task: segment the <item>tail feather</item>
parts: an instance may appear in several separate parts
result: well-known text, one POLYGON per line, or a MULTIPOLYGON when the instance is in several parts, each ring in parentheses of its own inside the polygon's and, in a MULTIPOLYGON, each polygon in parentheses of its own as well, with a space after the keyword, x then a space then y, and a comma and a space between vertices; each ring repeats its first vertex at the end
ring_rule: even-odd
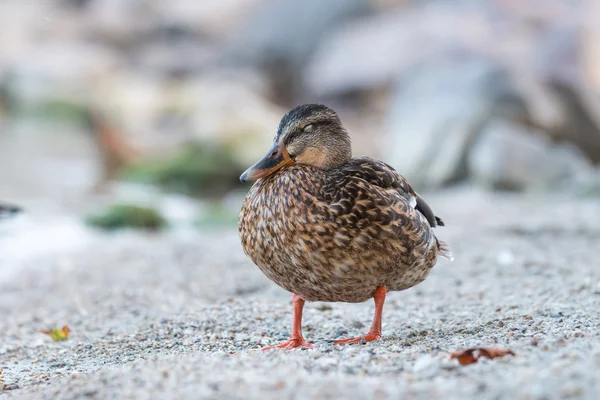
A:
POLYGON ((436 239, 437 243, 437 251, 438 255, 443 257, 453 262, 454 258, 451 251, 449 246, 447 243, 440 240, 436 239))

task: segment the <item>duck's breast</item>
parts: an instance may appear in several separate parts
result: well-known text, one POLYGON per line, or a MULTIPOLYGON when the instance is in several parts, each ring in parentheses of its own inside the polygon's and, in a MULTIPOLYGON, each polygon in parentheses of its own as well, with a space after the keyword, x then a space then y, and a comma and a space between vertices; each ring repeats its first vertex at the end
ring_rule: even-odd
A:
POLYGON ((428 223, 411 206, 408 202, 401 199, 392 201, 378 188, 363 187, 351 196, 333 201, 324 200, 316 190, 323 180, 311 170, 294 168, 287 171, 282 171, 258 182, 253 186, 244 202, 240 216, 239 230, 244 251, 261 270, 268 277, 284 289, 297 294, 306 300, 357 302, 367 300, 378 286, 385 285, 391 290, 402 290, 424 280, 430 268, 427 254, 431 252, 432 233, 423 231, 419 224, 428 223), (384 207, 383 198, 394 203, 384 207))

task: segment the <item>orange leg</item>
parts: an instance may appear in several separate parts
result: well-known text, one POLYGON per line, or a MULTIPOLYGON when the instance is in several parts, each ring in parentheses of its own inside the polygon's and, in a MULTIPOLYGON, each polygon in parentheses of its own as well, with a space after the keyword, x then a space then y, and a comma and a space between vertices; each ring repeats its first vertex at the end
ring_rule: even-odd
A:
POLYGON ((345 339, 335 340, 333 342, 341 345, 357 343, 365 344, 368 342, 381 339, 382 325, 382 312, 386 294, 386 286, 379 286, 373 294, 375 305, 375 312, 373 321, 369 332, 364 336, 345 339))
POLYGON ((292 296, 293 313, 292 332, 289 340, 279 345, 265 347, 261 350, 282 349, 293 349, 299 347, 312 348, 316 348, 316 346, 305 341, 302 335, 301 329, 302 317, 302 313, 305 301, 294 293, 292 296))

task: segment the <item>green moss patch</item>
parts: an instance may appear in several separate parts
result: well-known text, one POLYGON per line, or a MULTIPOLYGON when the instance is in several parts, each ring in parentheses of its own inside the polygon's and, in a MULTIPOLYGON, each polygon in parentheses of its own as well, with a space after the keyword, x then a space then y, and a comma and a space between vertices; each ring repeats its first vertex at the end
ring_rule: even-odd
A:
POLYGON ((236 227, 238 222, 238 213, 232 211, 219 202, 213 202, 208 208, 196 221, 196 226, 203 228, 229 228, 236 227))
POLYGON ((156 185, 168 191, 182 194, 207 196, 222 194, 239 185, 238 178, 242 169, 237 163, 232 154, 227 148, 211 144, 188 143, 173 153, 163 158, 154 158, 143 160, 124 171, 123 178, 129 180, 156 185))
POLYGON ((156 210, 152 208, 121 204, 111 206, 103 212, 95 215, 90 216, 85 220, 89 225, 106 230, 114 230, 128 228, 144 230, 155 231, 165 228, 168 224, 165 218, 156 210))

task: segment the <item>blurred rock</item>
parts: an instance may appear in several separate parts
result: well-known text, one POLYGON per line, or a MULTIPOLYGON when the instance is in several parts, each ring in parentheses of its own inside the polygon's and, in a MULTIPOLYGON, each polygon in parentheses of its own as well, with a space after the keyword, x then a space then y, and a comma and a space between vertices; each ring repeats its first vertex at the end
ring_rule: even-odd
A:
POLYGON ((90 88, 96 81, 111 75, 120 65, 118 54, 106 46, 98 46, 77 42, 67 43, 51 42, 44 46, 40 45, 26 55, 22 56, 18 61, 8 66, 7 88, 16 103, 26 106, 38 104, 59 98, 80 101, 85 101, 90 88))
POLYGON ((100 173, 97 161, 98 154, 89 136, 82 134, 80 127, 75 127, 73 123, 67 125, 64 121, 40 120, 31 118, 26 120, 11 121, 6 132, 0 132, 0 158, 1 162, 0 175, 2 194, 6 198, 17 197, 38 198, 42 201, 73 201, 76 205, 80 201, 82 194, 88 192, 98 180, 100 173))
POLYGON ((155 7, 159 10, 159 14, 162 21, 169 26, 174 26, 198 32, 209 37, 226 37, 231 31, 236 31, 238 27, 255 7, 259 4, 259 0, 232 0, 204 1, 172 0, 168 2, 158 1, 154 1, 155 7))
POLYGON ((209 142, 190 142, 172 152, 164 151, 151 157, 143 158, 123 171, 123 178, 133 181, 158 186, 169 192, 178 193, 193 196, 216 196, 221 195, 239 186, 239 177, 244 168, 234 156, 229 148, 209 142))
POLYGON ((173 34, 162 32, 155 32, 145 36, 144 42, 136 46, 134 50, 130 52, 129 56, 133 68, 139 72, 149 71, 167 77, 176 77, 180 78, 197 75, 201 70, 216 59, 218 53, 215 45, 202 40, 194 35, 189 35, 185 33, 173 34), (170 37, 176 35, 177 38, 170 37))
POLYGON ((596 168, 595 173, 590 174, 590 175, 587 179, 580 182, 576 182, 572 190, 579 195, 587 197, 600 197, 600 168, 596 168))
POLYGON ((22 210, 18 207, 14 205, 0 202, 0 220, 6 217, 11 217, 21 212, 22 210))
POLYGON ((40 44, 39 38, 47 38, 51 35, 46 32, 46 36, 43 35, 45 30, 54 27, 56 30, 56 25, 51 22, 48 16, 53 5, 48 2, 42 2, 37 4, 33 7, 31 3, 16 1, 4 1, 0 3, 0 26, 2 26, 2 35, 0 35, 0 69, 5 68, 31 52, 40 44), (31 11, 35 7, 35 12, 31 11))
POLYGON ((379 11, 385 11, 400 7, 401 6, 406 5, 406 3, 410 0, 370 0, 370 3, 379 11))
POLYGON ((592 173, 592 167, 583 154, 575 147, 569 144, 555 144, 540 131, 525 131, 522 126, 513 122, 495 119, 488 123, 475 143, 468 158, 469 172, 475 180, 487 186, 497 189, 508 190, 545 189, 563 184, 568 180, 579 180, 583 179, 592 173))
MULTIPOLYGON (((407 25, 409 21, 405 13, 396 13, 389 15, 378 15, 345 27, 324 38, 303 73, 303 80, 308 91, 316 96, 323 97, 380 86, 392 81, 399 71, 405 68, 402 64, 412 63, 416 61, 413 57, 406 57, 411 50, 410 41, 412 26, 407 25)), ((436 50, 429 51, 427 46, 425 52, 433 54, 436 50)))
POLYGON ((101 1, 89 1, 79 18, 85 22, 84 32, 91 37, 101 41, 118 49, 125 50, 130 50, 138 42, 140 37, 142 37, 153 29, 157 22, 156 15, 157 11, 151 2, 132 0, 127 1, 119 0, 103 0, 101 1))
POLYGON ((596 0, 588 0, 585 2, 587 9, 582 22, 582 66, 583 74, 588 77, 587 81, 597 94, 600 93, 600 27, 598 23, 600 20, 600 1, 596 0))
POLYGON ((583 56, 587 48, 588 54, 591 47, 580 29, 574 26, 570 26, 553 29, 542 38, 540 48, 537 52, 536 74, 547 88, 546 94, 553 97, 561 110, 553 124, 549 125, 540 121, 550 137, 557 141, 563 141, 574 143, 591 160, 596 163, 600 163, 600 93, 590 83, 590 78, 594 76, 586 73, 586 68, 589 69, 589 63, 593 62, 593 58, 583 56))
POLYGON ((239 62, 261 67, 270 76, 276 96, 286 103, 298 94, 301 73, 307 60, 325 38, 339 26, 350 20, 368 13, 370 9, 367 0, 307 0, 303 1, 289 0, 269 0, 261 3, 254 14, 247 22, 233 43, 233 58, 239 62))
POLYGON ((459 56, 449 59, 441 59, 417 69, 403 78, 393 95, 386 130, 389 136, 384 148, 384 159, 405 176, 417 187, 433 187, 458 181, 467 177, 466 157, 472 144, 489 118, 493 115, 515 120, 527 120, 527 110, 506 75, 490 62, 476 58, 459 56))
POLYGON ((257 89, 257 85, 247 81, 253 78, 237 75, 212 75, 195 82, 189 86, 194 100, 193 114, 191 118, 191 130, 194 137, 202 141, 211 140, 222 146, 231 149, 234 157, 243 165, 249 166, 263 156, 268 149, 275 135, 277 126, 285 110, 271 103, 264 98, 257 89))
POLYGON ((127 52, 128 57, 136 69, 145 69, 170 76, 196 76, 203 72, 204 68, 215 62, 223 48, 222 42, 228 37, 238 31, 238 27, 250 11, 256 7, 258 0, 227 0, 215 2, 192 2, 185 0, 175 0, 167 3, 156 0, 152 2, 152 24, 146 32, 137 36, 127 52))
POLYGON ((163 148, 176 145, 185 139, 184 134, 160 129, 156 127, 156 121, 168 110, 186 110, 191 107, 183 95, 181 86, 168 80, 161 79, 153 73, 137 74, 132 70, 124 70, 117 74, 100 79, 93 83, 94 92, 90 94, 90 102, 98 109, 111 119, 111 124, 121 131, 128 142, 135 144, 135 147, 144 151, 150 151, 155 148, 163 148))
POLYGON ((417 3, 389 12, 378 14, 349 25, 343 25, 332 34, 323 39, 303 74, 303 79, 309 93, 319 96, 328 96, 377 87, 388 84, 414 67, 433 60, 442 54, 459 49, 470 49, 479 37, 486 37, 491 29, 486 18, 485 8, 489 4, 458 1, 451 4, 443 2, 427 2, 417 3))
POLYGON ((80 9, 83 8, 87 6, 95 0, 59 0, 59 4, 76 9, 80 9))
MULTIPOLYGON (((600 120, 600 97, 587 82, 593 75, 593 65, 598 46, 592 17, 583 18, 563 1, 552 1, 542 10, 535 6, 518 2, 483 2, 459 1, 451 4, 444 2, 422 2, 398 6, 390 12, 377 14, 350 25, 341 27, 322 42, 304 72, 303 78, 308 91, 315 97, 336 100, 385 88, 421 66, 436 63, 447 54, 463 52, 492 60, 498 69, 504 70, 515 83, 520 96, 527 102, 529 123, 556 140, 575 143, 590 159, 597 162, 600 151, 600 132, 597 125, 600 120), (584 71, 592 71, 587 77, 584 71)), ((459 90, 454 89, 454 94, 446 94, 447 86, 439 86, 429 91, 430 101, 424 99, 421 107, 439 102, 435 97, 453 97, 463 106, 477 100, 463 99, 459 90)), ((452 179, 453 169, 443 163, 444 174, 451 176, 432 181, 433 186, 438 180, 452 179)), ((461 111, 458 104, 447 117, 470 111, 461 111)), ((461 72, 450 67, 462 83, 461 72)), ((446 149, 454 139, 448 137, 446 149)), ((460 143, 451 145, 460 147, 460 143)))
MULTIPOLYGON (((526 136, 524 147, 537 154, 546 146, 562 148, 561 143, 574 143, 588 159, 600 165, 600 9, 600 0, 548 0, 542 8, 537 2, 483 0, 429 1, 384 0, 222 0, 218 1, 160 0, 51 0, 33 6, 25 1, 0 2, 0 130, 14 136, 16 125, 35 119, 46 128, 46 119, 59 120, 80 129, 81 109, 97 108, 135 150, 149 156, 171 150, 191 139, 229 149, 239 165, 250 165, 265 152, 283 113, 295 102, 325 102, 336 109, 351 132, 356 153, 383 157, 419 186, 437 186, 471 178, 477 154, 493 149, 493 143, 509 148, 526 136), (531 144, 530 129, 550 139, 551 144, 531 144), (505 143, 496 136, 510 130, 505 143)), ((477 178, 494 186, 524 187, 539 178, 517 180, 499 160, 484 165, 477 178)), ((549 182, 564 175, 550 171, 538 179, 549 182)), ((18 157, 5 150, 7 159, 18 163, 18 157)), ((40 154, 47 142, 30 150, 40 154)), ((571 167, 558 168, 568 176, 571 167)), ((88 157, 88 145, 81 154, 88 157)))
POLYGON ((580 69, 579 67, 581 56, 581 46, 579 42, 580 33, 575 25, 570 24, 566 26, 562 25, 549 30, 541 35, 539 42, 539 48, 536 49, 534 60, 534 65, 536 73, 542 81, 550 81, 559 82, 573 86, 578 86, 581 81, 580 69))
POLYGON ((566 84, 558 82, 551 82, 549 86, 557 96, 564 109, 563 113, 564 118, 561 124, 554 129, 549 129, 549 135, 556 140, 575 144, 593 163, 600 164, 600 129, 599 122, 595 117, 600 117, 600 112, 596 112, 595 115, 590 115, 590 109, 584 98, 584 93, 566 84))
POLYGON ((126 140, 142 152, 160 154, 190 140, 214 144, 231 150, 234 156, 243 165, 250 165, 268 149, 284 110, 266 100, 267 84, 263 76, 247 70, 207 71, 199 79, 158 79, 152 75, 139 75, 121 74, 101 82, 94 97, 100 108, 107 109, 118 129, 122 131, 126 140))

